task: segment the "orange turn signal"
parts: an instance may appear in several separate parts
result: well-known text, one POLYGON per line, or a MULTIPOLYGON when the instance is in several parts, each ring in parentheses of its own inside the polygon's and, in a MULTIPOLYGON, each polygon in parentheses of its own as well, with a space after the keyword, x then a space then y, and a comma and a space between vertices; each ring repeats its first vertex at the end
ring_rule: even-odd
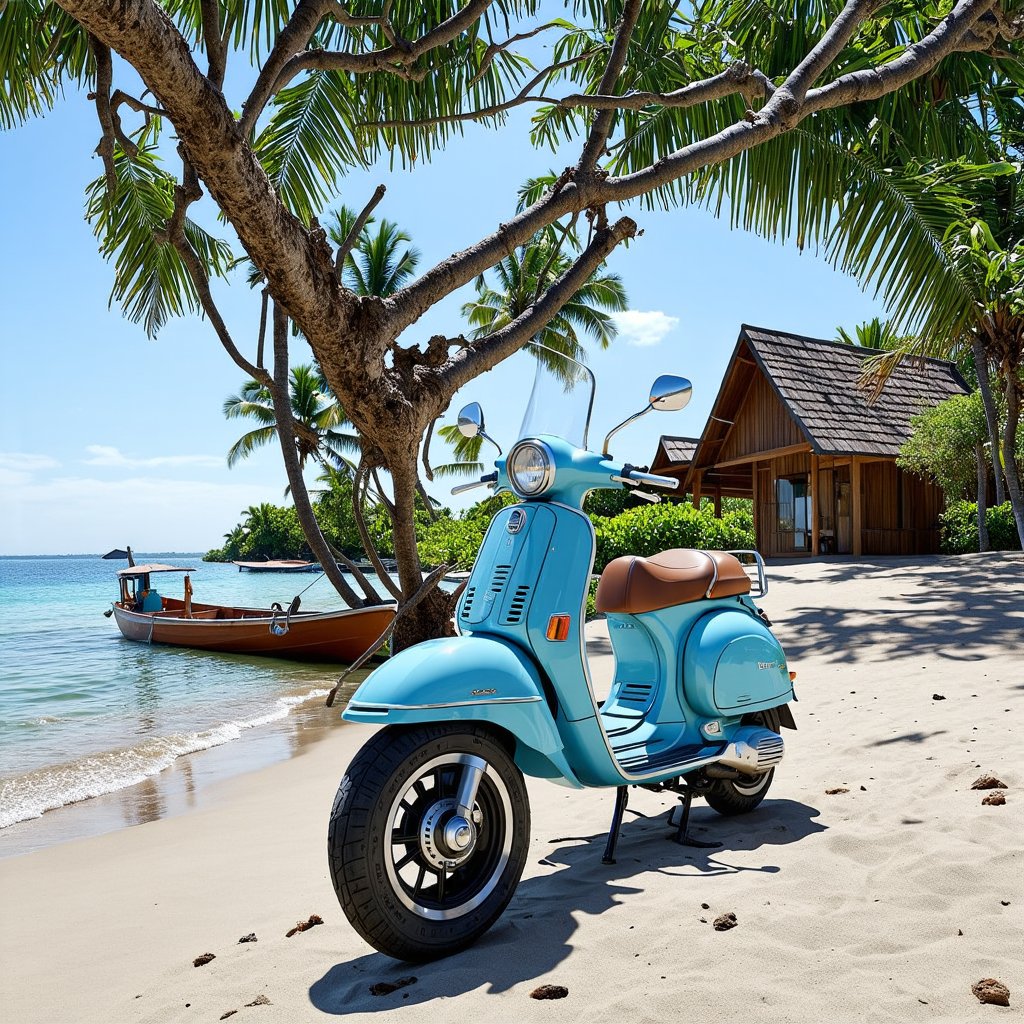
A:
POLYGON ((554 615, 550 617, 546 632, 546 638, 550 641, 565 641, 568 637, 570 631, 571 617, 568 615, 554 615))
POLYGON ((797 677, 797 673, 793 670, 789 671, 789 678, 791 682, 795 681, 797 677))

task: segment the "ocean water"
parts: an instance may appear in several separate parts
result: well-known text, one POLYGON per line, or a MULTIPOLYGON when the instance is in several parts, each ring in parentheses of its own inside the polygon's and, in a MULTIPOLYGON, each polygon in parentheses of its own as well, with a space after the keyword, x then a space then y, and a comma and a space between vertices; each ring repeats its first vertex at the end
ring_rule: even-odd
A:
MULTIPOLYGON (((124 640, 113 619, 102 616, 117 594, 115 571, 126 564, 89 555, 33 558, 0 557, 0 856, 6 828, 64 806, 121 790, 165 772, 185 754, 223 745, 322 701, 343 669, 339 666, 203 652, 124 640)), ((193 567, 194 601, 267 607, 276 600, 284 606, 304 588, 303 607, 320 611, 344 606, 327 580, 314 574, 249 574, 231 565, 203 563, 197 554, 136 553, 136 562, 156 561, 193 567)), ((177 597, 182 577, 168 575, 161 591, 177 597)))

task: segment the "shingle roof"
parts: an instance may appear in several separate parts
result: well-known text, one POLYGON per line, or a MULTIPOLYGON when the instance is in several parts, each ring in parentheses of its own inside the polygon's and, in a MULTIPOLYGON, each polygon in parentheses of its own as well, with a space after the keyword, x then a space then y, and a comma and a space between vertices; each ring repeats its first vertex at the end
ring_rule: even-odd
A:
POLYGON ((967 393, 969 389, 952 363, 936 359, 904 360, 895 370, 876 400, 870 403, 868 393, 857 386, 864 359, 878 353, 874 350, 743 325, 740 337, 746 339, 764 372, 819 454, 897 455, 901 445, 910 435, 910 417, 954 395, 967 393))
POLYGON ((667 462, 672 463, 686 463, 690 462, 699 442, 699 438, 679 437, 665 435, 660 438, 659 444, 667 462))

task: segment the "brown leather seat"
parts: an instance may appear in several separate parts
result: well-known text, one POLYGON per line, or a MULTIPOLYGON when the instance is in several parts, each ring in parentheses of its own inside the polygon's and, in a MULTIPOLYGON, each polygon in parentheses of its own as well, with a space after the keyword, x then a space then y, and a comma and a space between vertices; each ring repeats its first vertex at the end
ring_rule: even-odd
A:
POLYGON ((688 549, 671 549, 646 558, 635 556, 624 556, 611 561, 601 575, 595 601, 596 611, 607 613, 642 613, 705 598, 721 598, 749 593, 751 587, 750 580, 737 558, 725 552, 688 549))

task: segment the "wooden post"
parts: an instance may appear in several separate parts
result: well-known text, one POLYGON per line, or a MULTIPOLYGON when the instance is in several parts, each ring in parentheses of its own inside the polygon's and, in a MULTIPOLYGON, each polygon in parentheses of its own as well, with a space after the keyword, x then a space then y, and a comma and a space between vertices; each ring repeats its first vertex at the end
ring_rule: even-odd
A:
POLYGON ((721 488, 717 486, 714 492, 714 513, 717 518, 721 518, 722 512, 722 501, 721 488))
POLYGON ((811 551, 812 557, 818 557, 820 553, 819 471, 819 457, 812 453, 810 457, 810 479, 809 494, 811 513, 811 551))
POLYGON ((851 461, 851 498, 852 528, 852 555, 859 558, 862 554, 862 504, 861 481, 861 459, 855 455, 851 461))
POLYGON ((701 497, 702 470, 697 470, 694 476, 692 492, 692 503, 694 508, 700 509, 701 497))

